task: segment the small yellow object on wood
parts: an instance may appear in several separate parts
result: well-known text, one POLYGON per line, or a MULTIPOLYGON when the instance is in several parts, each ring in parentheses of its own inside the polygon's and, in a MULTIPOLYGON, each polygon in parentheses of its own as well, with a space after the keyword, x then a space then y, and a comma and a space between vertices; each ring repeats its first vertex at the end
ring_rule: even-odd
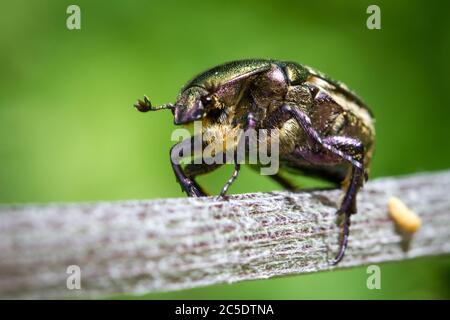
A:
POLYGON ((421 224, 421 220, 419 216, 413 211, 407 207, 405 203, 396 197, 391 197, 388 202, 388 207, 390 215, 397 225, 404 231, 410 233, 414 233, 420 228, 421 224))

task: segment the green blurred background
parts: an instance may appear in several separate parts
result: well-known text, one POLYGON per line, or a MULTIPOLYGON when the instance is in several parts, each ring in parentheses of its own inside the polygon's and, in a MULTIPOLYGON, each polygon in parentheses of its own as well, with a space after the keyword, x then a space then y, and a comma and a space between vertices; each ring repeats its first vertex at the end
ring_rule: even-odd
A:
MULTIPOLYGON (((448 123, 449 113, 450 2, 438 1, 261 1, 81 1, 15 1, 3 2, 1 9, 0 32, 0 203, 86 201, 178 197, 183 196, 172 174, 168 159, 171 132, 174 128, 170 111, 142 115, 131 108, 136 99, 147 93, 155 104, 173 101, 180 87, 195 74, 225 61, 254 57, 292 60, 312 66, 346 83, 364 98, 376 115, 377 141, 372 177, 445 169, 449 167, 450 148, 448 123), (81 30, 68 31, 66 27, 66 8, 71 3, 81 7, 81 30), (372 3, 381 7, 381 30, 368 30, 366 9, 372 3)), ((367 290, 365 268, 216 286, 172 293, 147 295, 143 298, 277 298, 294 299, 317 298, 450 298, 450 258, 442 257, 382 265, 382 290, 367 290)), ((245 168, 231 192, 236 193, 280 189, 275 183, 245 168)), ((211 191, 217 192, 232 169, 227 167, 199 180, 211 191)), ((309 186, 315 182, 298 177, 297 182, 309 186)))

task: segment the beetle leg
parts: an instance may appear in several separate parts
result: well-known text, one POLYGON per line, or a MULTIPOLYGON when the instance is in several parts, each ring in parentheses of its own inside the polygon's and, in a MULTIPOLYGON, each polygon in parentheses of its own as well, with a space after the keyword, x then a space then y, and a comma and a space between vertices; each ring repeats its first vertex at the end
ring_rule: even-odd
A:
POLYGON ((286 113, 291 115, 295 119, 306 134, 308 139, 312 145, 317 145, 321 146, 343 159, 349 162, 354 166, 363 169, 362 161, 360 162, 350 155, 345 153, 338 148, 334 144, 330 144, 329 141, 323 139, 319 134, 314 128, 308 115, 297 106, 289 104, 285 104, 279 108, 282 113, 286 113))
POLYGON ((359 167, 352 164, 349 179, 344 179, 343 186, 346 191, 339 213, 357 213, 356 204, 356 195, 359 189, 362 185, 365 179, 364 168, 364 146, 359 140, 352 138, 341 136, 332 136, 324 138, 324 143, 334 146, 359 163, 359 167))
POLYGON ((185 175, 190 179, 192 180, 195 185, 196 188, 200 190, 203 194, 207 195, 207 194, 203 189, 195 180, 195 178, 199 175, 205 174, 213 171, 223 165, 214 163, 212 164, 203 163, 199 164, 190 163, 185 166, 184 171, 185 175))
POLYGON ((206 195, 199 188, 198 184, 194 181, 186 176, 179 162, 185 155, 181 152, 187 148, 193 148, 195 136, 191 138, 186 139, 174 145, 170 150, 170 154, 171 164, 175 175, 177 180, 181 184, 182 190, 186 192, 188 196, 193 197, 200 197, 206 195))
POLYGON ((200 175, 206 174, 215 170, 219 168, 222 164, 215 163, 211 164, 203 163, 200 164, 190 163, 185 166, 184 170, 185 174, 188 178, 194 179, 196 177, 200 175))
POLYGON ((359 140, 347 137, 338 136, 334 136, 322 138, 314 128, 308 115, 295 105, 285 104, 277 110, 273 116, 274 121, 286 120, 286 113, 295 119, 306 134, 311 146, 318 146, 319 150, 299 150, 313 159, 322 163, 326 160, 332 162, 336 161, 335 157, 328 157, 320 153, 320 147, 324 148, 336 156, 347 161, 351 164, 351 178, 346 191, 344 198, 338 211, 338 214, 344 214, 343 228, 339 251, 333 263, 337 264, 344 256, 348 241, 351 220, 350 218, 351 214, 356 212, 356 195, 364 180, 364 167, 363 163, 364 153, 364 149, 362 144, 359 140))
MULTIPOLYGON (((232 176, 231 176, 223 187, 219 195, 219 198, 223 198, 231 185, 235 180, 237 177, 240 170, 240 163, 238 163, 237 154, 235 151, 234 156, 234 170, 232 176)), ((245 139, 246 135, 245 134, 246 131, 251 129, 255 129, 256 125, 255 119, 253 113, 249 112, 246 119, 246 123, 244 127, 244 135, 239 138, 238 145, 243 141, 240 139, 245 139)))
POLYGON ((351 220, 351 214, 356 212, 356 198, 358 190, 362 185, 365 179, 363 163, 364 163, 364 146, 359 140, 351 138, 339 136, 332 136, 324 139, 324 142, 335 147, 344 152, 360 163, 360 167, 352 165, 350 173, 350 182, 346 179, 343 184, 344 188, 346 189, 344 198, 338 211, 339 214, 344 214, 343 227, 339 251, 332 264, 336 264, 343 259, 348 242, 351 220))
POLYGON ((363 175, 361 170, 352 166, 351 181, 349 186, 346 192, 340 208, 338 212, 341 214, 344 214, 343 224, 340 242, 340 246, 338 254, 334 258, 333 264, 336 264, 341 261, 344 256, 347 247, 350 230, 351 218, 352 210, 351 212, 351 207, 356 207, 356 195, 362 180, 363 175))
MULTIPOLYGON (((331 136, 322 139, 324 144, 335 147, 345 153, 345 155, 350 156, 355 160, 359 162, 360 166, 351 165, 350 176, 350 180, 344 180, 343 186, 345 190, 345 194, 337 213, 344 216, 339 251, 332 264, 336 264, 343 259, 348 242, 351 220, 351 214, 356 212, 356 196, 359 189, 362 185, 364 180, 364 172, 363 165, 364 149, 362 144, 359 140, 351 138, 339 136, 331 136)), ((330 157, 322 153, 317 154, 313 151, 304 151, 300 149, 296 151, 307 160, 314 161, 321 163, 328 161, 332 162, 332 163, 336 161, 335 157, 330 157)))
MULTIPOLYGON (((362 185, 364 180, 364 172, 363 165, 364 149, 362 144, 359 140, 351 138, 339 136, 333 136, 329 137, 323 138, 323 143, 337 148, 360 163, 359 167, 351 165, 349 179, 345 179, 343 183, 345 194, 337 213, 344 216, 341 236, 340 239, 340 245, 338 253, 334 259, 333 264, 336 264, 343 259, 348 242, 351 220, 351 214, 356 212, 356 196, 359 189, 362 185)), ((332 163, 336 163, 336 156, 330 156, 322 152, 318 153, 310 150, 304 150, 300 148, 295 152, 308 161, 321 163, 322 164, 327 162, 332 163)))
POLYGON ((228 180, 221 190, 221 191, 218 197, 220 198, 224 198, 226 194, 226 193, 231 185, 237 177, 240 169, 240 165, 239 163, 235 163, 234 170, 232 175, 228 180))
MULTIPOLYGON (((356 213, 356 193, 362 185, 365 177, 363 168, 364 148, 361 142, 356 139, 343 136, 330 136, 322 139, 323 143, 338 149, 346 155, 352 158, 359 163, 359 166, 355 166, 351 163, 351 169, 346 179, 343 180, 342 185, 345 191, 345 195, 337 214, 352 213, 356 213)), ((331 165, 341 163, 342 159, 339 155, 333 154, 328 150, 322 150, 316 151, 306 147, 305 148, 299 147, 294 151, 294 155, 299 156, 309 162, 315 164, 327 164, 331 165)))

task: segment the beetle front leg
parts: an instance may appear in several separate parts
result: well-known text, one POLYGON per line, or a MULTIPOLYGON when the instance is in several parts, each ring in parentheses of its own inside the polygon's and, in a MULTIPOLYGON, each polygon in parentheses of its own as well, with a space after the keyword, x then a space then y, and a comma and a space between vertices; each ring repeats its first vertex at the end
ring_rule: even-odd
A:
POLYGON ((192 197, 196 197, 207 196, 201 189, 196 182, 191 179, 187 177, 179 163, 186 155, 183 154, 183 150, 190 148, 194 145, 194 141, 195 137, 192 137, 176 144, 170 149, 170 158, 172 167, 177 180, 181 184, 182 190, 186 192, 188 196, 192 197))
POLYGON ((184 171, 185 175, 189 178, 194 180, 197 176, 209 173, 217 169, 222 166, 222 164, 216 163, 209 164, 205 163, 198 164, 192 163, 190 163, 185 166, 184 171))
POLYGON ((203 194, 208 195, 198 183, 196 183, 195 178, 200 175, 206 174, 215 170, 222 166, 222 164, 214 163, 210 164, 204 163, 199 164, 191 163, 190 163, 185 166, 184 171, 185 174, 187 178, 191 179, 195 185, 195 187, 203 193, 203 194))

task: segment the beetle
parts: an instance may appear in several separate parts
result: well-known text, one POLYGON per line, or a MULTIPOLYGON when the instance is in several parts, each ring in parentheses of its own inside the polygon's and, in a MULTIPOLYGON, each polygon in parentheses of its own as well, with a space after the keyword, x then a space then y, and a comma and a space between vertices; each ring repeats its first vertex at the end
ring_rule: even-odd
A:
MULTIPOLYGON (((344 194, 337 213, 342 218, 339 250, 332 263, 337 264, 344 257, 350 231, 351 215, 357 212, 356 203, 357 193, 368 178, 375 140, 374 116, 365 103, 345 85, 308 66, 289 61, 258 59, 249 59, 229 62, 210 69, 198 75, 183 86, 174 104, 169 103, 154 108, 146 96, 133 105, 142 112, 170 109, 174 116, 175 125, 187 124, 201 120, 204 130, 214 131, 214 135, 227 135, 238 127, 246 130, 263 128, 277 131, 279 135, 279 158, 281 168, 293 170, 305 175, 319 177, 343 188, 344 194)), ((190 163, 183 167, 174 160, 176 147, 193 142, 191 137, 172 147, 170 152, 171 164, 177 180, 188 196, 197 197, 207 195, 195 180, 196 176, 210 172, 218 168, 219 164, 198 164, 190 163)), ((278 172, 271 177, 287 190, 295 190, 295 186, 278 172)), ((235 161, 233 174, 223 187, 220 195, 224 196, 230 186, 236 178, 240 169, 240 163, 235 161)), ((207 140, 202 143, 206 145, 213 142, 207 140)))

